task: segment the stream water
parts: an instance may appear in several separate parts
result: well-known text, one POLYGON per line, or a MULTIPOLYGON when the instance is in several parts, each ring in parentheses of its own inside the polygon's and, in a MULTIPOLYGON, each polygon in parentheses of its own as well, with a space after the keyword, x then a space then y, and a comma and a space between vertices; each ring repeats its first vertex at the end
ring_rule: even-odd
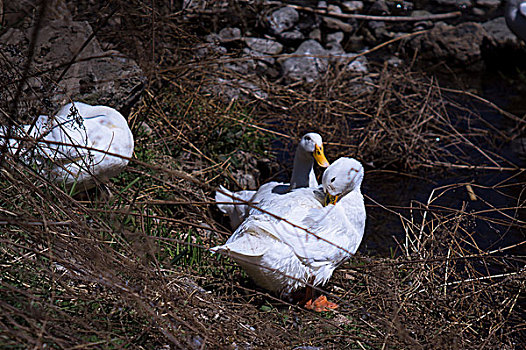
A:
MULTIPOLYGON (((433 210, 441 210, 442 214, 453 216, 460 210, 473 214, 467 227, 467 240, 474 243, 482 251, 494 250, 520 244, 516 247, 506 250, 503 254, 526 256, 526 244, 519 245, 526 240, 526 226, 517 222, 526 220, 526 210, 517 208, 526 198, 526 172, 490 170, 434 169, 422 174, 400 174, 393 171, 366 168, 362 191, 366 198, 367 219, 365 235, 359 250, 364 255, 390 256, 401 253, 397 242, 403 243, 406 235, 399 215, 409 219, 414 218, 416 223, 421 224, 423 210, 408 210, 412 203, 427 203, 433 191, 433 210), (478 200, 471 200, 466 187, 467 183, 471 183, 478 200)), ((463 87, 494 103, 505 110, 521 117, 526 114, 526 99, 521 98, 522 91, 526 91, 526 79, 519 83, 513 83, 500 72, 494 70, 461 79, 463 87)), ((455 100, 459 108, 451 107, 448 112, 453 120, 467 120, 472 123, 474 118, 465 118, 465 113, 476 113, 496 129, 506 132, 517 125, 486 104, 473 99, 451 95, 446 97, 455 100)), ((501 140, 486 140, 478 138, 477 143, 482 149, 497 153, 502 158, 499 163, 508 167, 526 168, 525 154, 520 155, 512 147, 512 143, 501 140)), ((470 164, 488 165, 488 161, 481 152, 474 148, 463 147, 464 156, 468 155, 470 164)), ((275 146, 279 162, 292 165, 293 152, 283 151, 284 145, 278 142, 275 146)), ((445 83, 440 80, 440 86, 458 87, 458 77, 445 77, 445 83)), ((524 261, 513 260, 510 264, 520 268, 524 261)), ((279 174, 276 179, 287 182, 287 174, 279 174)), ((487 125, 480 123, 469 126, 488 129, 487 125)), ((481 253, 468 244, 467 249, 474 253, 481 253)), ((428 214, 427 219, 431 218, 433 214, 428 214)))
MULTIPOLYGON (((433 205, 436 210, 450 211, 452 215, 455 210, 463 210, 468 213, 478 213, 469 224, 467 232, 479 248, 484 251, 506 248, 524 242, 526 238, 525 225, 516 221, 526 219, 526 212, 524 208, 526 173, 521 171, 477 170, 460 170, 450 169, 442 173, 429 172, 423 177, 406 176, 375 170, 366 172, 363 188, 363 193, 382 205, 390 208, 408 218, 414 217, 417 224, 422 222, 422 211, 405 209, 414 201, 426 204, 435 188, 433 205), (471 200, 465 184, 471 184, 478 200, 471 200), (447 190, 437 190, 445 186, 452 186, 447 190), (442 191, 443 195, 437 198, 442 191)), ((463 85, 475 90, 479 96, 520 117, 526 115, 526 99, 521 97, 526 88, 526 80, 512 82, 506 77, 517 76, 519 71, 502 73, 493 69, 480 74, 463 79, 463 85)), ((368 215, 366 234, 360 249, 363 253, 384 255, 399 253, 396 241, 404 243, 405 235, 399 216, 380 207, 370 200, 366 200, 368 215)), ((507 132, 517 124, 485 104, 473 99, 453 97, 462 106, 462 110, 449 109, 450 116, 459 116, 467 111, 474 111, 498 130, 507 132)), ((503 160, 498 162, 506 166, 526 167, 525 154, 520 154, 516 148, 512 147, 512 143, 501 140, 493 144, 490 140, 478 139, 481 148, 495 152, 503 160)), ((472 164, 481 164, 488 163, 483 154, 475 148, 467 149, 472 164)), ((508 250, 503 254, 526 255, 526 243, 508 250)), ((451 85, 452 78, 444 84, 441 80, 441 86, 451 85)), ((476 126, 488 129, 482 124, 476 126)), ((522 264, 515 261, 516 267, 522 264)), ((471 248, 473 253, 478 253, 475 249, 471 248)))

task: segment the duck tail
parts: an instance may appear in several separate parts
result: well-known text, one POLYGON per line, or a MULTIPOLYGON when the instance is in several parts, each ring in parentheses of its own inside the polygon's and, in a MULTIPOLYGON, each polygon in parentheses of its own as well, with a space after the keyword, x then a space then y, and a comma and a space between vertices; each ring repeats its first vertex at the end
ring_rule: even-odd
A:
POLYGON ((221 184, 218 191, 216 191, 215 198, 216 204, 220 211, 228 215, 233 211, 234 207, 231 203, 235 202, 234 201, 233 197, 234 193, 224 188, 221 184))
POLYGON ((255 195, 256 191, 246 190, 236 192, 232 192, 221 186, 220 186, 216 192, 215 198, 216 204, 220 211, 226 214, 230 217, 230 223, 232 228, 235 229, 241 224, 248 215, 251 207, 244 202, 250 202, 255 195))

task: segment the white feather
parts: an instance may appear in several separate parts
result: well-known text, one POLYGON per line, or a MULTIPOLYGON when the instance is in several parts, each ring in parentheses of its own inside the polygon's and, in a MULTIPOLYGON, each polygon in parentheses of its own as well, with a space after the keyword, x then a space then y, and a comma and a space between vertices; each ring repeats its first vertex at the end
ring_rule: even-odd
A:
MULTIPOLYGON (((313 167, 314 161, 313 153, 318 146, 323 151, 323 142, 321 136, 316 133, 308 133, 302 137, 296 151, 294 161, 292 174, 290 183, 275 182, 271 182, 264 184, 256 191, 247 190, 235 192, 230 192, 221 185, 220 190, 224 192, 216 191, 215 199, 218 207, 221 211, 229 216, 231 227, 235 230, 243 220, 249 215, 251 208, 249 205, 243 204, 243 201, 236 201, 235 198, 239 198, 247 202, 256 203, 260 201, 280 196, 291 191, 292 189, 318 186, 313 167)), ((322 159, 326 161, 322 151, 322 159)), ((329 164, 327 162, 323 167, 329 164)))
POLYGON ((323 178, 323 186, 327 192, 330 185, 335 194, 343 194, 340 202, 323 207, 323 194, 320 189, 306 188, 297 189, 280 196, 272 196, 261 199, 257 205, 258 209, 252 209, 249 216, 234 233, 224 245, 213 248, 213 250, 228 253, 241 265, 257 284, 267 289, 278 292, 290 292, 302 286, 313 277, 315 285, 321 285, 327 282, 336 267, 355 253, 358 248, 364 233, 366 213, 360 186, 363 176, 363 167, 355 159, 341 158, 327 169, 323 178))
MULTIPOLYGON (((122 157, 130 158, 133 154, 134 144, 133 136, 124 117, 115 109, 105 106, 93 106, 78 102, 66 104, 54 117, 40 116, 33 125, 25 125, 14 135, 20 138, 31 138, 37 141, 37 146, 33 155, 34 159, 25 159, 29 162, 35 162, 40 165, 48 165, 41 171, 52 181, 70 186, 74 183, 84 189, 92 188, 97 181, 104 181, 119 174, 128 163, 128 159, 122 157), (107 152, 116 154, 117 156, 107 154, 107 152)), ((10 151, 14 153, 20 146, 19 140, 11 139, 8 143, 10 151)), ((0 130, 0 135, 6 136, 7 132, 3 126, 0 130)))

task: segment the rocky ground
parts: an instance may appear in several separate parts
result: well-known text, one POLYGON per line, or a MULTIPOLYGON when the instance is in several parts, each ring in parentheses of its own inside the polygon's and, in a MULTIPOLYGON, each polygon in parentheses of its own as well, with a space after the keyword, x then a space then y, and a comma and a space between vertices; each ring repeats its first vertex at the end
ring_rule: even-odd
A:
MULTIPOLYGON (((514 51, 524 54, 522 43, 508 28, 502 15, 502 5, 500 1, 482 1, 478 2, 462 1, 438 1, 425 4, 427 9, 439 9, 447 12, 435 14, 423 9, 417 9, 413 3, 405 1, 374 1, 370 2, 354 1, 326 3, 322 1, 309 8, 293 5, 280 7, 279 2, 257 14, 258 24, 251 28, 243 28, 225 25, 216 32, 204 36, 207 43, 198 48, 198 57, 203 58, 213 52, 234 61, 221 68, 243 74, 255 75, 260 79, 278 80, 287 83, 301 81, 312 83, 323 78, 329 69, 348 70, 368 75, 368 57, 395 66, 409 63, 408 59, 416 54, 423 66, 439 62, 444 63, 453 69, 473 71, 483 69, 485 55, 500 50, 514 51), (369 50, 386 41, 393 41, 389 48, 378 55, 369 55, 369 50), (414 35, 424 30, 423 35, 414 35), (380 20, 385 15, 388 20, 380 20), (315 55, 314 59, 306 56, 315 55)), ((236 81, 261 98, 265 98, 265 93, 248 80, 236 81)), ((229 98, 239 96, 239 90, 226 87, 221 91, 229 98)), ((188 2, 188 10, 200 12, 188 2)), ((224 85, 240 85, 226 81, 224 85)))
MULTIPOLYGON (((287 85, 296 82, 314 83, 324 78, 329 70, 348 70, 369 76, 368 60, 373 59, 376 64, 384 62, 395 67, 410 63, 414 55, 424 66, 438 63, 445 64, 451 69, 474 71, 484 69, 484 59, 499 52, 524 54, 523 45, 507 27, 503 15, 503 1, 444 1, 419 2, 399 1, 360 1, 310 2, 305 6, 268 1, 240 1, 235 8, 226 3, 199 1, 184 1, 182 19, 201 27, 202 41, 191 48, 196 62, 219 58, 224 59, 215 68, 224 73, 237 76, 229 78, 221 77, 207 83, 206 90, 224 97, 227 101, 245 94, 260 99, 266 99, 265 81, 280 82, 287 85), (378 53, 371 53, 377 45, 392 42, 378 53), (207 21, 214 25, 207 28, 207 21)), ((117 49, 120 43, 117 37, 105 37, 108 31, 124 29, 120 13, 105 13, 106 19, 87 12, 85 6, 62 1, 50 1, 48 14, 40 24, 27 14, 37 9, 37 2, 27 1, 5 3, 2 15, 4 29, 0 41, 6 82, 15 80, 16 75, 11 67, 20 67, 24 64, 32 34, 38 24, 40 36, 34 47, 34 60, 31 68, 32 76, 24 90, 49 96, 54 107, 70 98, 111 105, 125 112, 135 103, 147 78, 136 62, 143 58, 120 53, 117 49), (52 71, 54 76, 41 73, 52 71)), ((368 84, 365 78, 354 87, 357 93, 368 84)))

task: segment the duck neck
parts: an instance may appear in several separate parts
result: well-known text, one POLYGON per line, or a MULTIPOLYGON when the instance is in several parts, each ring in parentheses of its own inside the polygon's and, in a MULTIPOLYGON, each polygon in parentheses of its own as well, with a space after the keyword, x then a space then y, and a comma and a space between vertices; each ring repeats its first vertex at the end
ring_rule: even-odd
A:
POLYGON ((290 189, 300 188, 305 187, 313 187, 317 186, 317 182, 315 176, 313 165, 314 161, 312 155, 298 148, 296 151, 294 160, 292 176, 290 182, 290 189))

